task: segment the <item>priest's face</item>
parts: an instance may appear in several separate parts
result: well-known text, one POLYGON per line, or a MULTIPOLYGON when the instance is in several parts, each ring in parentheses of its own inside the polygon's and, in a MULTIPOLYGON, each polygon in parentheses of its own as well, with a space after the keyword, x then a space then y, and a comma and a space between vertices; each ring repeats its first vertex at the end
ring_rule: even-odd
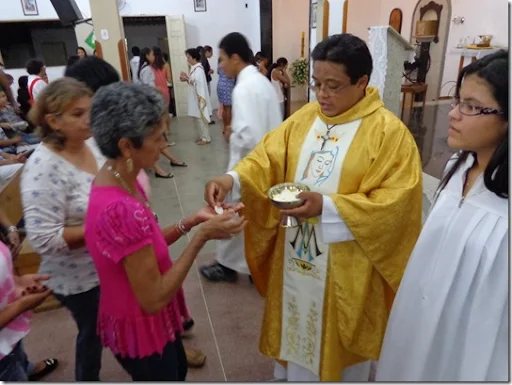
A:
POLYGON ((478 153, 487 153, 492 154, 498 145, 506 139, 508 128, 508 123, 499 112, 500 107, 494 96, 490 85, 483 79, 474 73, 465 77, 461 86, 459 93, 459 98, 454 100, 452 104, 453 108, 449 114, 450 120, 450 125, 448 133, 448 144, 451 148, 459 150, 472 151, 478 153))
POLYGON ((347 111, 360 101, 364 97, 368 79, 366 75, 359 79, 355 84, 351 84, 351 78, 347 75, 345 66, 331 61, 315 61, 313 65, 313 80, 311 88, 315 93, 318 101, 324 114, 329 117, 333 117, 341 114, 347 111))

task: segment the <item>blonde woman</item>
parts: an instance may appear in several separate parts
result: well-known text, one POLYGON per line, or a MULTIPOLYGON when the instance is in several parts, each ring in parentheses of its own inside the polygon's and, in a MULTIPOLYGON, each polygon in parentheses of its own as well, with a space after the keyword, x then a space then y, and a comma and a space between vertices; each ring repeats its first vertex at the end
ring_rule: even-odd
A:
POLYGON ((77 381, 98 381, 101 366, 102 346, 96 331, 99 300, 99 281, 93 261, 85 246, 84 223, 92 180, 106 160, 90 139, 89 116, 92 92, 85 84, 70 78, 63 78, 49 84, 40 94, 29 115, 30 119, 40 132, 42 143, 27 161, 21 179, 21 191, 27 235, 32 247, 41 257, 39 273, 51 277, 46 284, 63 306, 69 310, 77 325, 75 377, 77 381))

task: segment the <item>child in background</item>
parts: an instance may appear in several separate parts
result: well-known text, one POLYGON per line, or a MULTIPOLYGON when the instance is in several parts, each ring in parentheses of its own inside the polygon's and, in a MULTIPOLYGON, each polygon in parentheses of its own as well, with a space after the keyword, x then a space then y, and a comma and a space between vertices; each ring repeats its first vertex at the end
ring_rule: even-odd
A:
POLYGON ((12 154, 17 154, 34 149, 36 145, 40 143, 38 136, 34 133, 26 133, 25 131, 30 125, 18 115, 13 107, 8 104, 7 96, 4 89, 0 88, 0 128, 3 130, 0 133, 0 145, 3 151, 12 154))
MULTIPOLYGON (((28 333, 30 329, 30 311, 43 302, 52 292, 41 284, 50 277, 36 274, 26 275, 20 277, 14 276, 11 253, 6 245, 0 242, 0 380, 5 381, 29 381, 30 364, 22 345, 22 340, 28 333)), ((47 365, 38 375, 44 371, 44 376, 56 368, 58 364, 56 360, 46 360, 51 361, 51 365, 47 365)))
POLYGON ((19 87, 17 93, 17 101, 19 105, 21 112, 21 116, 23 120, 27 121, 27 116, 31 106, 29 93, 28 86, 28 76, 22 76, 18 78, 18 85, 19 87))

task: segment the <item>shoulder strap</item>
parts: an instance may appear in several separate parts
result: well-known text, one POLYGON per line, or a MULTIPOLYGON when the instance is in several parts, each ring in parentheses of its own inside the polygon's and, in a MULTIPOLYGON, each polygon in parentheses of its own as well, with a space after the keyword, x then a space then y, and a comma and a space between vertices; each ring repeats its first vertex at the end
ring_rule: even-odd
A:
POLYGON ((30 85, 29 89, 29 93, 30 103, 33 104, 34 102, 33 93, 33 89, 36 83, 42 80, 41 78, 35 78, 30 85))

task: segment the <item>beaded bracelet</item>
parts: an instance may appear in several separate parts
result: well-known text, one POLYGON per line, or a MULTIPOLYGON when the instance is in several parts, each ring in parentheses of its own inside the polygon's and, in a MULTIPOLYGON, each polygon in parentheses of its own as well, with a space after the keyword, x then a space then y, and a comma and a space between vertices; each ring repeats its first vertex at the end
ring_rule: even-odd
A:
POLYGON ((8 230, 9 233, 16 232, 18 232, 18 228, 15 226, 9 226, 7 230, 8 230))

